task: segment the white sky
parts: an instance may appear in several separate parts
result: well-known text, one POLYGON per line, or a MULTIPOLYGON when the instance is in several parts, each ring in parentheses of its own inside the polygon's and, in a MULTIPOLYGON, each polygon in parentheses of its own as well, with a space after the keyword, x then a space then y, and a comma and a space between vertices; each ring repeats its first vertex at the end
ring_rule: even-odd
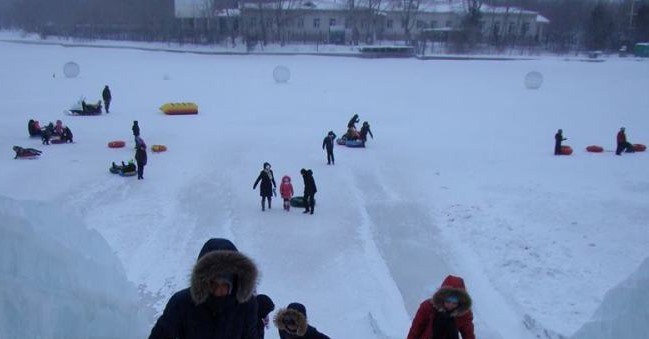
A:
MULTIPOLYGON (((140 290, 141 304, 160 311, 172 293, 187 286, 187 276, 203 241, 211 237, 227 237, 257 262, 263 275, 258 291, 271 296, 279 308, 295 301, 306 304, 312 324, 333 338, 375 338, 377 327, 387 338, 404 338, 417 305, 433 293, 447 273, 463 276, 474 299, 478 338, 524 339, 543 329, 570 336, 592 317, 607 291, 633 273, 648 253, 649 158, 646 153, 614 155, 615 133, 624 125, 631 143, 649 142, 646 90, 649 84, 649 68, 646 60, 612 58, 598 64, 555 58, 525 61, 456 61, 380 60, 302 56, 220 56, 0 43, 0 72, 3 125, 0 142, 7 155, 0 158, 0 195, 12 199, 41 202, 77 217, 87 227, 100 233, 120 260, 128 280, 140 290), (318 186, 316 214, 310 217, 297 210, 286 213, 277 199, 271 211, 260 212, 258 192, 251 187, 264 161, 271 162, 276 176, 291 175, 296 192, 302 192, 300 168, 312 168, 318 186), (138 120, 146 143, 167 145, 167 153, 150 154, 143 181, 111 175, 107 170, 111 162, 132 159, 131 121, 138 120), (335 148, 336 166, 328 166, 320 144, 329 129, 340 135, 352 114, 370 122, 375 136, 366 149, 335 148), (76 144, 44 146, 27 136, 26 123, 31 117, 45 123, 60 119, 74 131, 76 144), (114 97, 110 114, 97 117, 73 117, 62 114, 81 94, 93 101, 100 98, 103 85, 110 85, 114 97), (194 101, 200 106, 198 116, 165 116, 156 109, 168 101, 194 101), (553 157, 553 134, 561 127, 575 153, 568 157, 553 157), (41 148, 43 155, 36 161, 13 160, 12 145, 41 148), (545 80, 540 90, 525 90, 522 80, 528 71, 541 71, 545 80), (287 84, 275 84, 271 73, 278 64, 290 68, 291 78, 287 84), (64 79, 61 67, 70 60, 82 66, 80 78, 64 79), (127 148, 115 150, 105 147, 110 140, 126 140, 127 148), (586 145, 601 144, 608 152, 587 154, 586 145), (523 320, 535 328, 526 331, 523 320)), ((266 338, 277 338, 277 329, 270 329, 266 338)), ((63 222, 52 220, 52 229, 63 222)))

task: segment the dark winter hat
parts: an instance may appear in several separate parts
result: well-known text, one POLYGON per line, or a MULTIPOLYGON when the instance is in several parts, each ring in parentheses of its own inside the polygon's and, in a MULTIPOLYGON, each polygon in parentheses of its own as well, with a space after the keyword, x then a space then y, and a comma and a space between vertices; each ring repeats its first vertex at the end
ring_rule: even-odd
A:
POLYGON ((260 294, 256 296, 256 297, 258 305, 258 315, 259 319, 264 318, 269 315, 268 314, 274 310, 275 306, 271 298, 268 296, 264 294, 260 294))
POLYGON ((332 135, 335 133, 333 131, 329 131, 328 134, 328 135, 332 135))
POLYGON ((291 309, 299 312, 305 316, 306 317, 307 317, 307 313, 306 309, 304 305, 300 303, 294 302, 295 303, 290 303, 287 307, 287 309, 291 309))
POLYGON ((197 305, 204 303, 211 294, 211 286, 214 281, 223 280, 232 282, 232 286, 231 293, 234 294, 239 303, 244 303, 252 297, 257 284, 258 272, 256 265, 251 259, 237 250, 233 243, 226 239, 220 238, 214 238, 207 241, 202 248, 197 261, 192 271, 190 279, 190 292, 193 302, 197 305))
POLYGON ((307 173, 306 169, 302 168, 300 171, 301 174, 304 175, 307 173))
POLYGON ((306 171, 306 174, 310 176, 314 175, 313 174, 312 170, 310 169, 306 171))
POLYGON ((264 162, 263 167, 264 168, 271 167, 271 166, 268 162, 264 162))
POLYGON ((137 119, 136 121, 135 119, 133 122, 134 125, 137 125, 138 123, 137 119))
POLYGON ((234 251, 239 251, 236 247, 232 242, 227 239, 221 238, 212 238, 205 242, 198 256, 197 260, 202 258, 206 254, 213 251, 221 250, 234 251))

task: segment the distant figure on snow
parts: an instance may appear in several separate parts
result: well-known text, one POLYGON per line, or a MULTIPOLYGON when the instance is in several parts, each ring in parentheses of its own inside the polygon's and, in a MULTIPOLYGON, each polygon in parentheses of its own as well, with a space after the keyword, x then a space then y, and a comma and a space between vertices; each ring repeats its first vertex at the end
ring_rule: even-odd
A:
POLYGON ((368 132, 371 137, 373 140, 373 135, 370 129, 370 126, 368 122, 366 120, 362 125, 360 133, 360 137, 363 143, 363 147, 367 139, 367 138, 368 132))
POLYGON ((132 130, 136 146, 135 145, 136 149, 138 145, 138 139, 140 135, 140 128, 138 122, 139 121, 133 121, 132 130))
POLYGON ((558 129, 557 133, 555 135, 555 144, 554 155, 561 155, 561 147, 562 141, 568 140, 566 139, 568 138, 564 138, 562 134, 562 129, 558 129))
POLYGON ((412 322, 410 330, 406 339, 459 339, 458 331, 462 339, 475 339, 473 320, 473 315, 471 310, 472 302, 470 295, 467 293, 463 279, 456 276, 449 275, 444 280, 440 288, 436 291, 432 297, 426 300, 421 303, 412 322))
POLYGON ((143 175, 144 167, 147 163, 147 156, 146 145, 144 141, 139 137, 137 137, 138 141, 137 144, 137 148, 135 154, 135 159, 137 163, 138 179, 139 180, 143 179, 143 175))
POLYGON ((109 85, 106 85, 103 90, 102 93, 102 97, 104 101, 105 105, 106 113, 109 113, 109 109, 112 98, 111 92, 108 86, 109 85))
POLYGON ((151 331, 149 339, 202 339, 206 338, 249 339, 258 339, 257 302, 253 294, 257 284, 258 270, 254 262, 247 256, 239 252, 233 243, 224 238, 212 238, 205 243, 192 270, 189 288, 178 291, 170 298, 164 310, 151 331))
POLYGON ((263 168, 253 185, 253 189, 254 191, 261 180, 260 191, 261 201, 261 205, 262 211, 265 211, 265 200, 268 199, 268 208, 271 209, 271 204, 273 192, 276 187, 276 184, 274 179, 273 172, 271 169, 271 165, 267 162, 263 163, 263 168))
POLYGON ((327 156, 327 165, 334 165, 335 163, 334 156, 333 152, 336 135, 333 131, 329 131, 327 135, 324 139, 322 145, 322 149, 326 148, 327 156))
POLYGON ((62 140, 65 142, 73 143, 73 134, 71 130, 68 126, 64 126, 63 130, 61 137, 61 141, 62 140))
POLYGON ((356 127, 355 124, 359 122, 360 122, 360 120, 358 114, 354 114, 350 120, 349 121, 347 125, 347 126, 348 129, 353 128, 355 131, 356 127))
POLYGON ((280 194, 283 200, 283 207, 286 211, 290 211, 290 201, 294 194, 294 190, 292 185, 290 176, 286 175, 282 177, 282 182, 280 185, 280 194))
POLYGON ((42 131, 37 120, 30 119, 28 123, 28 132, 30 136, 40 136, 42 131))
POLYGON ((314 197, 317 190, 316 184, 314 179, 312 170, 307 170, 303 168, 300 172, 303 177, 304 185, 304 196, 303 201, 305 206, 305 210, 303 213, 307 213, 314 214, 315 197, 314 197))
POLYGON ((618 133, 616 138, 617 142, 616 155, 621 155, 622 152, 633 153, 634 151, 633 145, 627 141, 627 138, 625 132, 625 128, 621 127, 618 133))
POLYGON ((278 310, 274 318, 274 323, 278 330, 281 339, 294 339, 298 338, 309 339, 330 339, 327 335, 320 333, 315 327, 311 326, 308 322, 306 309, 304 305, 296 302, 290 304, 285 308, 278 310))

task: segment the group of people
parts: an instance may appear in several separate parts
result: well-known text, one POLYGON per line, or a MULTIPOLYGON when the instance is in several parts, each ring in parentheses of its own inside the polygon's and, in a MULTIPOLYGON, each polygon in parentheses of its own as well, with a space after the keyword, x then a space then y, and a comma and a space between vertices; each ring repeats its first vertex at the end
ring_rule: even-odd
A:
MULTIPOLYGON (((149 339, 176 339, 229 338, 263 339, 270 322, 269 317, 275 306, 271 298, 262 294, 256 295, 256 289, 259 272, 253 260, 239 251, 231 241, 221 238, 212 238, 204 244, 193 267, 188 288, 176 292, 169 300, 162 314, 157 320, 150 333, 149 339)), ((278 329, 280 338, 285 339, 303 338, 308 339, 330 339, 309 324, 305 305, 294 302, 276 312, 273 322, 278 329)))
POLYGON ((45 127, 41 127, 38 120, 30 119, 28 122, 28 132, 31 137, 40 136, 43 145, 49 145, 53 137, 56 137, 60 140, 65 143, 69 142, 72 143, 73 141, 73 134, 71 130, 68 126, 64 126, 61 120, 57 120, 55 124, 51 122, 45 127))
MULTIPOLYGON (((628 141, 625 132, 625 128, 621 127, 616 136, 616 155, 620 155, 624 152, 631 153, 635 152, 633 145, 628 141)), ((563 136, 563 130, 559 128, 554 137, 555 141, 554 155, 561 155, 561 149, 563 140, 564 141, 568 139, 563 136)))
MULTIPOLYGON (((269 314, 276 308, 271 298, 264 294, 257 294, 256 288, 259 275, 258 268, 252 259, 240 252, 232 242, 223 238, 211 238, 204 244, 192 269, 190 278, 189 287, 176 292, 168 301, 162 314, 157 320, 150 333, 149 339, 197 339, 208 338, 241 339, 263 339, 270 322, 269 314)), ((432 296, 421 303, 412 322, 407 339, 460 339, 475 339, 471 298, 461 277, 450 275, 445 278, 440 287, 432 296)), ((297 302, 290 302, 287 307, 279 309, 272 318, 281 339, 330 339, 312 326, 305 305, 297 302)))
MULTIPOLYGON (((260 189, 261 203, 261 210, 265 211, 267 205, 270 210, 271 208, 272 197, 276 195, 276 190, 277 186, 274 178, 274 174, 269 163, 264 161, 263 167, 253 185, 253 190, 255 190, 259 184, 260 189)), ((312 170, 302 168, 300 172, 303 178, 304 184, 304 189, 303 202, 305 209, 304 213, 314 214, 315 199, 315 195, 317 188, 312 170)), ((283 209, 290 212, 290 203, 294 194, 294 190, 290 176, 284 174, 280 187, 280 195, 283 200, 283 209)))
POLYGON ((373 140, 373 135, 370 129, 370 126, 368 122, 364 120, 360 132, 356 128, 356 123, 360 122, 358 114, 354 114, 347 124, 347 132, 344 137, 348 140, 356 140, 360 139, 364 144, 367 140, 368 133, 373 140))

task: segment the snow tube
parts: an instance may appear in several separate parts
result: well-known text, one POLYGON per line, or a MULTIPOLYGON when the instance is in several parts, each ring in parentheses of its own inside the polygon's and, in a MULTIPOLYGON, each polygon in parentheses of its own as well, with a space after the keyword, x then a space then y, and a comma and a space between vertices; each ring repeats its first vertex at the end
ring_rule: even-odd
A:
POLYGON ((137 172, 136 171, 128 172, 121 172, 120 170, 119 174, 120 176, 127 177, 133 176, 137 174, 137 172))
POLYGON ((120 140, 116 141, 112 141, 108 143, 108 147, 111 148, 121 148, 125 146, 125 142, 120 140))
POLYGON ((642 144, 633 144, 633 148, 635 152, 644 152, 646 149, 646 145, 642 144))
POLYGON ((162 112, 168 115, 179 115, 198 114, 198 108, 197 104, 189 102, 183 102, 181 103, 166 103, 161 106, 160 109, 162 112))
MULTIPOLYGON (((299 207, 304 208, 305 206, 304 201, 304 197, 302 196, 296 196, 292 198, 291 197, 290 204, 293 207, 299 207)), ((314 205, 316 204, 316 200, 314 198, 314 205)))
POLYGON ((347 140, 345 145, 348 147, 357 148, 365 147, 365 143, 360 139, 355 139, 357 140, 347 140))
POLYGON ((56 138, 58 139, 51 139, 49 142, 52 144, 62 144, 66 143, 66 140, 60 139, 56 138))
POLYGON ((347 142, 346 138, 339 138, 335 140, 338 145, 346 145, 346 140, 347 142))
POLYGON ((167 147, 164 145, 160 145, 156 144, 151 146, 151 150, 154 152, 163 152, 167 150, 167 147))
POLYGON ((573 153, 573 149, 569 146, 565 145, 566 146, 561 146, 560 153, 562 155, 571 155, 573 153))
POLYGON ((587 147, 586 148, 586 149, 588 152, 599 153, 603 152, 603 147, 596 145, 591 145, 587 147))

